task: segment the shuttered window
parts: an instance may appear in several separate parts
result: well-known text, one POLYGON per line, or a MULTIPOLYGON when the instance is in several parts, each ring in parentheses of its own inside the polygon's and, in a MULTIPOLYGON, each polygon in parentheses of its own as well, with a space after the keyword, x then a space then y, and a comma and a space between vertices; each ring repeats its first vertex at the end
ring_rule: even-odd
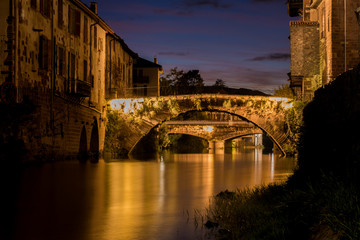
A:
POLYGON ((88 65, 86 60, 84 60, 83 67, 83 81, 87 82, 88 81, 87 76, 88 69, 88 65))
POLYGON ((36 0, 31 0, 31 8, 36 9, 37 3, 36 5, 36 0))
POLYGON ((49 70, 49 66, 51 65, 50 60, 51 62, 50 52, 51 54, 51 45, 49 40, 44 36, 40 36, 39 49, 39 57, 38 55, 39 63, 39 67, 40 69, 49 70))
POLYGON ((51 1, 49 0, 40 0, 40 11, 44 16, 49 17, 50 17, 50 13, 51 1))
POLYGON ((98 27, 94 26, 94 47, 96 50, 97 46, 97 28, 98 27))
POLYGON ((62 28, 64 23, 63 18, 63 0, 58 0, 58 27, 61 28, 62 28))
POLYGON ((84 16, 84 22, 83 37, 83 42, 86 43, 88 42, 88 20, 86 16, 84 16))
POLYGON ((80 36, 80 32, 81 16, 80 11, 77 10, 72 8, 69 5, 69 12, 68 16, 69 20, 69 33, 70 33, 76 36, 80 36))
POLYGON ((59 68, 58 72, 59 70, 59 75, 64 76, 65 76, 66 70, 66 52, 64 48, 63 47, 59 47, 58 50, 58 59, 59 57, 58 62, 59 68))

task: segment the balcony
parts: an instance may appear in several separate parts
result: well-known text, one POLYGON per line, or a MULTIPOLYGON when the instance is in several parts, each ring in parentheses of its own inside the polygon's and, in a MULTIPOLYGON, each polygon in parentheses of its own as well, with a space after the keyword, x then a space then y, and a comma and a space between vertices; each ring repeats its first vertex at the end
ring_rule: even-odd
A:
POLYGON ((84 82, 86 81, 71 79, 73 80, 70 80, 71 91, 70 92, 71 94, 80 97, 90 97, 91 93, 91 84, 88 82, 84 82))

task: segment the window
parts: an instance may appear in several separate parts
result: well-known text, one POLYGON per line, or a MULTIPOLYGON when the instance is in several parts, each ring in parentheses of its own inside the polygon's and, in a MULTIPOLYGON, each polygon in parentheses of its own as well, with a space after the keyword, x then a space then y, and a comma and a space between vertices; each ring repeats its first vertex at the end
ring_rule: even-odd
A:
POLYGON ((80 36, 80 21, 81 23, 80 15, 80 11, 77 10, 72 8, 69 5, 69 12, 68 16, 69 20, 68 22, 69 32, 70 33, 76 36, 80 36))
POLYGON ((86 43, 88 42, 88 20, 86 16, 84 16, 84 23, 83 36, 84 34, 83 38, 83 42, 86 43))
POLYGON ((97 28, 98 27, 94 26, 94 48, 97 48, 97 28))
POLYGON ((44 16, 49 17, 50 17, 50 8, 51 4, 50 0, 40 0, 40 11, 44 16))
POLYGON ((74 93, 75 91, 75 65, 76 67, 75 59, 75 55, 73 53, 69 53, 68 58, 69 56, 68 64, 69 62, 69 82, 68 91, 74 93))
POLYGON ((324 38, 325 36, 325 28, 326 30, 325 23, 325 13, 324 9, 321 9, 321 38, 324 38))
POLYGON ((50 42, 46 37, 42 36, 40 36, 39 51, 39 58, 38 56, 39 62, 39 68, 42 69, 47 70, 49 69, 50 61, 51 59, 49 55, 51 51, 51 46, 50 42))
POLYGON ((36 9, 36 4, 37 6, 36 1, 36 0, 31 0, 31 8, 36 9))
POLYGON ((99 38, 98 40, 99 50, 102 51, 103 51, 103 43, 102 38, 99 38))
POLYGON ((62 28, 64 23, 63 18, 63 0, 58 0, 58 27, 61 28, 62 28))
POLYGON ((88 67, 87 62, 88 61, 84 60, 83 75, 83 81, 87 82, 88 78, 87 80, 87 75, 88 69, 87 71, 88 67))
POLYGON ((59 60, 58 58, 59 71, 59 75, 64 76, 65 76, 66 68, 66 61, 65 63, 66 57, 66 52, 64 48, 60 47, 58 49, 58 56, 59 60))

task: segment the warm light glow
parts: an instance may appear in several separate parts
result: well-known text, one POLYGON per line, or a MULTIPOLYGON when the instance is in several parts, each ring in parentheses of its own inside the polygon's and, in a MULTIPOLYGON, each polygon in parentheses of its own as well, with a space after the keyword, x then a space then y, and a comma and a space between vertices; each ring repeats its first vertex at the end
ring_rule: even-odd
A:
POLYGON ((293 107, 293 102, 292 104, 291 99, 278 97, 270 97, 269 100, 277 101, 278 102, 282 102, 281 106, 282 104, 282 106, 285 110, 293 107))
POLYGON ((213 127, 211 126, 205 126, 203 127, 204 131, 206 131, 210 133, 213 131, 213 127))
POLYGON ((140 107, 139 103, 145 102, 143 98, 139 98, 137 99, 115 99, 110 101, 110 106, 112 110, 121 110, 125 113, 134 112, 135 109, 139 109, 140 107))
POLYGON ((269 97, 269 100, 276 101, 280 102, 280 101, 284 102, 288 102, 290 100, 288 98, 274 97, 269 97))
POLYGON ((293 102, 287 103, 283 102, 285 103, 282 103, 282 107, 286 110, 293 107, 293 102))

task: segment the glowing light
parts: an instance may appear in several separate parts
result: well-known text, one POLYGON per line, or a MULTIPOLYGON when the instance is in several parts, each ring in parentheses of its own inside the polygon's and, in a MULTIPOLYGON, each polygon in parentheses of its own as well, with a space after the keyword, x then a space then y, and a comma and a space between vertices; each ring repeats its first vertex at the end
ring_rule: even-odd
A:
POLYGON ((282 104, 282 106, 285 110, 293 107, 293 102, 291 102, 291 99, 278 97, 270 97, 269 100, 280 102, 282 102, 281 106, 282 104))
POLYGON ((213 131, 213 127, 211 126, 207 126, 203 127, 204 131, 206 131, 210 133, 213 131))
POLYGON ((145 99, 141 98, 137 98, 139 99, 115 99, 110 101, 110 106, 112 110, 121 110, 125 113, 133 112, 137 109, 139 109, 143 106, 138 103, 143 103, 145 99))
POLYGON ((285 110, 293 107, 293 102, 287 103, 283 102, 285 103, 282 103, 282 106, 285 110))
POLYGON ((288 102, 290 100, 288 98, 274 97, 269 97, 269 100, 280 102, 280 101, 284 102, 288 102))

